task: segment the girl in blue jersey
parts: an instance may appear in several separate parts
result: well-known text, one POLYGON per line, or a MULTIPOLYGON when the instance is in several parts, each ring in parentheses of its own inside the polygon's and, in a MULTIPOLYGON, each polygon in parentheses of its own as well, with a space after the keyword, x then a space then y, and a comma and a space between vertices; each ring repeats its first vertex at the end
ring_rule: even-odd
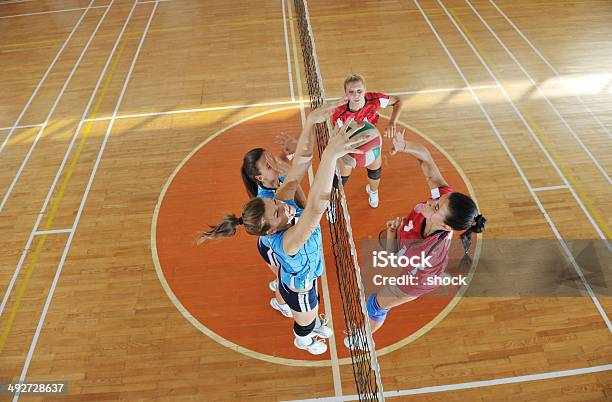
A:
POLYGON ((317 279, 323 272, 321 230, 319 226, 320 219, 328 206, 337 160, 350 152, 360 152, 357 147, 372 139, 368 137, 353 141, 349 137, 362 127, 350 121, 342 127, 336 127, 331 134, 326 148, 322 155, 321 160, 304 209, 299 208, 293 200, 299 184, 312 162, 314 141, 313 136, 313 128, 316 123, 323 123, 328 119, 335 105, 330 105, 314 110, 308 117, 304 128, 300 136, 294 158, 285 180, 277 190, 274 199, 254 198, 243 207, 242 216, 238 217, 232 214, 226 215, 221 222, 200 234, 199 243, 210 239, 233 236, 236 232, 239 225, 243 225, 248 234, 260 236, 267 236, 271 247, 280 264, 279 275, 280 279, 279 290, 282 297, 292 310, 294 321, 294 345, 313 354, 323 354, 327 349, 327 345, 320 338, 329 338, 334 334, 318 316, 317 279), (296 223, 294 217, 300 213, 300 218, 296 223))
MULTIPOLYGON (((282 174, 286 172, 288 165, 270 152, 262 148, 255 148, 246 153, 243 159, 243 163, 241 169, 241 176, 247 192, 250 198, 256 197, 273 199, 275 195, 276 191, 285 180, 285 178, 282 174)), ((275 292, 275 297, 270 300, 271 307, 278 311, 285 317, 292 317, 291 310, 282 298, 278 290, 278 275, 279 263, 271 249, 269 242, 265 236, 260 236, 258 240, 258 251, 274 275, 275 279, 268 283, 269 289, 275 292)), ((300 208, 304 208, 307 199, 299 186, 295 196, 295 201, 300 208)))

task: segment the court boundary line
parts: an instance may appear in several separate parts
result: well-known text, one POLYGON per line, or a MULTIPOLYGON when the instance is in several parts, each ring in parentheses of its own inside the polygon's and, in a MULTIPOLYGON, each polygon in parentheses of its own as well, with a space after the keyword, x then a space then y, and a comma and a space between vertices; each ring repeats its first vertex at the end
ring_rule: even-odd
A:
MULTIPOLYGON (((47 208, 63 170, 82 125, 81 121, 75 131, 56 174, 38 215, 33 228, 24 248, 22 254, 0 304, 0 317, 4 313, 4 309, 7 303, 15 283, 32 243, 47 208)), ((99 86, 105 74, 109 63, 113 56, 117 46, 131 18, 132 10, 126 19, 113 48, 110 53, 105 66, 101 72, 100 76, 82 116, 81 120, 84 119, 99 88, 99 86)))
MULTIPOLYGON (((83 196, 76 215, 75 219, 60 261, 58 265, 54 279, 37 326, 35 334, 29 349, 23 369, 18 382, 23 384, 35 349, 56 287, 69 251, 73 239, 91 188, 113 126, 114 120, 110 120, 107 130, 99 151, 83 196)), ((143 32, 140 42, 133 57, 131 65, 126 77, 113 114, 116 115, 120 107, 137 61, 159 3, 159 0, 154 4, 148 20, 143 32)), ((20 392, 16 392, 12 402, 17 402, 20 392)), ((132 6, 134 10, 138 3, 136 0, 132 6)))
MULTIPOLYGON (((532 43, 504 12, 493 0, 489 0, 489 1, 497 11, 513 28, 538 56, 563 83, 568 90, 570 88, 565 79, 532 43)), ((578 100, 594 119, 603 130, 607 133, 609 138, 612 138, 612 134, 606 126, 592 110, 588 106, 578 94, 572 96, 578 99, 578 100)))
MULTIPOLYGON (((9 15, 4 16, 0 16, 0 19, 6 19, 19 17, 40 15, 56 13, 67 12, 79 11, 80 10, 87 9, 87 7, 80 7, 78 8, 64 9, 47 11, 28 13, 9 15)), ((107 5, 93 6, 89 7, 90 9, 105 8, 109 7, 108 3, 107 5)))
MULTIPOLYGON (((510 377, 505 377, 489 380, 485 380, 451 384, 392 391, 385 391, 384 396, 390 398, 403 396, 414 395, 470 389, 534 381, 559 378, 603 372, 612 370, 612 364, 607 365, 591 366, 586 368, 582 368, 548 372, 510 377)), ((351 401, 358 400, 358 395, 352 395, 339 398, 333 398, 329 397, 295 400, 289 402, 298 402, 351 401)))
POLYGON ((44 230, 40 231, 36 230, 34 233, 34 236, 42 235, 57 234, 63 234, 72 232, 72 229, 70 228, 66 228, 64 229, 44 230))
MULTIPOLYGON (((574 269, 579 276, 592 301, 602 318, 607 327, 609 332, 612 332, 612 324, 606 314, 589 284, 586 280, 582 271, 561 235, 541 202, 531 186, 521 167, 495 124, 492 120, 489 114, 474 91, 470 89, 471 93, 502 146, 509 157, 527 189, 549 225, 564 251, 574 269)), ((423 17, 447 55, 447 56, 466 85, 470 84, 437 31, 417 0, 413 0, 423 17)))
POLYGON ((553 186, 550 186, 533 188, 533 191, 537 192, 548 191, 563 189, 567 189, 567 186, 563 185, 557 185, 553 186))
MULTIPOLYGON (((172 111, 152 112, 122 115, 117 116, 116 119, 121 119, 138 118, 165 115, 192 113, 225 110, 229 110, 243 108, 250 108, 272 106, 295 105, 301 103, 309 103, 309 101, 303 100, 297 100, 295 101, 288 101, 272 102, 249 104, 223 106, 217 107, 199 108, 176 110, 172 111)), ((443 92, 452 92, 469 91, 468 87, 460 87, 456 88, 445 88, 426 90, 419 90, 399 92, 389 92, 386 94, 397 96, 412 95, 427 94, 443 92)), ((86 122, 93 121, 99 121, 110 120, 112 117, 102 117, 98 118, 90 118, 85 120, 86 122)), ((475 86, 471 89, 492 89, 498 87, 495 85, 486 85, 482 86, 475 86)), ((341 99, 338 97, 325 98, 326 101, 331 101, 341 99)))
POLYGON ((287 62, 288 77, 290 89, 291 101, 294 102, 295 98, 292 73, 292 69, 290 57, 289 43, 288 38, 287 32, 286 11, 285 12, 286 4, 286 0, 281 0, 282 11, 283 21, 283 27, 284 35, 285 47, 287 62))
MULTIPOLYGON (((47 116, 34 140, 30 146, 19 167, 12 181, 2 199, 0 203, 0 212, 2 211, 8 200, 13 190, 37 145, 45 130, 50 123, 51 119, 65 92, 83 59, 106 17, 111 9, 111 7, 107 7, 105 11, 100 18, 84 47, 83 47, 79 56, 68 75, 47 116)), ((91 0, 90 5, 95 1, 96 0, 91 0)), ((5 144, 8 140, 9 136, 7 136, 5 144)))
POLYGON ((15 121, 9 132, 0 145, 0 155, 5 148, 14 131, 17 127, 36 96, 53 68, 63 53, 68 44, 88 13, 95 0, 91 0, 88 6, 72 29, 70 33, 49 65, 33 92, 15 121))
POLYGON ((531 83, 533 88, 535 88, 570 133, 578 143, 583 150, 588 156, 596 167, 608 182, 608 184, 612 184, 612 180, 595 157, 580 138, 573 128, 553 103, 549 99, 531 75, 519 61, 514 54, 506 45, 488 23, 482 16, 469 0, 464 0, 479 19, 505 51, 516 64, 531 83))
MULTIPOLYGON (((436 0, 439 5, 444 11, 448 18, 485 69, 490 77, 495 81, 499 89, 511 106, 517 116, 561 179, 568 188, 573 197, 580 208, 586 216, 596 232, 604 242, 608 249, 612 251, 611 247, 607 239, 608 228, 605 222, 601 228, 600 223, 596 221, 592 214, 569 181, 574 181, 573 177, 568 178, 563 170, 555 160, 548 148, 542 144, 542 140, 534 131, 540 131, 534 121, 530 119, 529 115, 526 110, 521 111, 499 80, 493 71, 495 68, 493 64, 491 67, 477 47, 476 43, 470 38, 468 33, 463 31, 468 29, 463 25, 457 15, 451 15, 446 7, 441 0, 436 0), (532 125, 536 125, 535 129, 532 125), (528 120, 531 120, 531 125, 528 120)), ((598 210, 594 214, 599 215, 598 210)), ((586 201, 590 203, 587 197, 586 201)))

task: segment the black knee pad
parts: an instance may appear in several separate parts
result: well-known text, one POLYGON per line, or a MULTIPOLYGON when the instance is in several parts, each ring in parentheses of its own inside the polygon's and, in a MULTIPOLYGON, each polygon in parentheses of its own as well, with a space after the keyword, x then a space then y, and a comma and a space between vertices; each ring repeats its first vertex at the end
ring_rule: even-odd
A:
POLYGON ((382 166, 377 169, 373 170, 367 168, 367 177, 373 180, 378 180, 381 178, 382 172, 382 166))
POLYGON ((294 322, 294 331, 295 335, 300 336, 306 336, 312 333, 315 327, 316 321, 316 317, 311 323, 305 326, 300 325, 296 322, 294 322))

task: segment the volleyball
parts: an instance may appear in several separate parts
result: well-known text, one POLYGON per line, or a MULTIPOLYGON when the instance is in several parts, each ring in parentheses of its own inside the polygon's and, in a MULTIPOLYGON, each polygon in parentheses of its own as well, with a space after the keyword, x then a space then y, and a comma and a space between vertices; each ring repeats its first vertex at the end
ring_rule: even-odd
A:
POLYGON ((351 153, 346 155, 341 159, 349 166, 354 167, 364 167, 369 165, 376 160, 380 156, 382 143, 382 139, 379 132, 376 127, 365 120, 365 125, 351 136, 351 139, 357 139, 369 136, 374 137, 369 141, 356 148, 364 152, 363 154, 351 153))

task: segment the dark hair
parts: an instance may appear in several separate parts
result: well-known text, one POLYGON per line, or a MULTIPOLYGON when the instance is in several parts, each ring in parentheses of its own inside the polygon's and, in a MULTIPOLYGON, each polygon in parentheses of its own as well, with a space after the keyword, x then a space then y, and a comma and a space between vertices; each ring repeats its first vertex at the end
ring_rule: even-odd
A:
POLYGON ((246 153, 243 159, 243 163, 241 169, 241 176, 247 192, 250 198, 257 197, 258 191, 258 181, 255 177, 261 173, 256 164, 263 155, 265 151, 263 148, 255 148, 246 153))
POLYGON ((265 204, 262 198, 254 198, 245 204, 240 219, 233 214, 227 214, 222 218, 221 222, 215 225, 209 225, 209 230, 200 232, 196 239, 196 244, 199 245, 205 241, 222 237, 230 237, 235 235, 238 226, 243 224, 247 233, 254 235, 265 235, 271 226, 264 220, 265 204))
POLYGON ((471 246, 471 235, 474 233, 480 233, 484 231, 486 220, 483 216, 479 214, 476 204, 469 196, 456 192, 452 192, 449 197, 449 213, 444 222, 454 230, 466 230, 460 236, 464 249, 464 256, 460 263, 460 268, 467 263, 472 263, 468 253, 471 246))

